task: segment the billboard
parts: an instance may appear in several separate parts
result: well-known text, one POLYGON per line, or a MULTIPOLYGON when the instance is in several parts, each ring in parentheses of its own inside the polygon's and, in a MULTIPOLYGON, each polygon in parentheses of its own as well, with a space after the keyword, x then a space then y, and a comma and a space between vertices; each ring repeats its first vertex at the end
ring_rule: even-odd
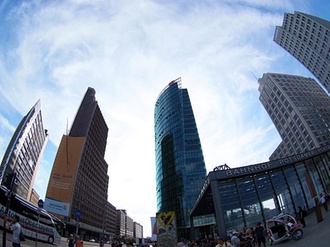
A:
POLYGON ((85 139, 85 137, 72 137, 63 135, 53 166, 49 181, 45 199, 44 208, 48 211, 54 213, 58 215, 69 216, 74 185, 79 162, 81 153, 85 139))
POLYGON ((170 211, 168 212, 161 212, 157 213, 156 217, 157 221, 156 222, 157 242, 157 246, 162 247, 170 247, 177 246, 177 237, 176 224, 175 213, 174 211, 170 211))

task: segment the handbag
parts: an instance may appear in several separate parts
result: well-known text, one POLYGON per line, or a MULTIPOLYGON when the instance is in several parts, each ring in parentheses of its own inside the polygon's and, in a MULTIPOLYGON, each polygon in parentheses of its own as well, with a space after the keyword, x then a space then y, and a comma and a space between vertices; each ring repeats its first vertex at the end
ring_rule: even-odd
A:
POLYGON ((22 231, 22 229, 21 229, 19 237, 20 241, 25 241, 25 237, 22 231))

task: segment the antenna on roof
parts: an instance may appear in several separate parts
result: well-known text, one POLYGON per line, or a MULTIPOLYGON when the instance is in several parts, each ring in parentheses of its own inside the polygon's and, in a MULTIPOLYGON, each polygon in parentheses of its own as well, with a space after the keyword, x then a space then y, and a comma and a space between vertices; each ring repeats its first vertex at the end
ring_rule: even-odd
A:
POLYGON ((250 72, 257 81, 258 79, 251 70, 250 72))

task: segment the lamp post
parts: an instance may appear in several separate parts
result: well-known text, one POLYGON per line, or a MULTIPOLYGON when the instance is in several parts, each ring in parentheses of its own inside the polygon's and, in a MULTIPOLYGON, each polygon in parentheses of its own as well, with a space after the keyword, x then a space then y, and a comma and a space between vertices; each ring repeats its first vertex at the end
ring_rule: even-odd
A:
POLYGON ((104 235, 105 229, 106 215, 105 213, 106 209, 105 211, 106 207, 106 200, 104 203, 103 210, 102 229, 102 233, 100 241, 100 247, 103 247, 104 245, 104 235))
POLYGON ((81 216, 81 211, 77 208, 76 208, 75 212, 76 222, 77 220, 76 231, 75 236, 76 238, 78 234, 78 230, 79 220, 81 216))
POLYGON ((40 218, 40 214, 42 209, 44 205, 44 203, 42 199, 41 198, 38 202, 38 222, 36 228, 37 228, 36 231, 35 246, 36 247, 37 247, 38 237, 38 231, 40 218))

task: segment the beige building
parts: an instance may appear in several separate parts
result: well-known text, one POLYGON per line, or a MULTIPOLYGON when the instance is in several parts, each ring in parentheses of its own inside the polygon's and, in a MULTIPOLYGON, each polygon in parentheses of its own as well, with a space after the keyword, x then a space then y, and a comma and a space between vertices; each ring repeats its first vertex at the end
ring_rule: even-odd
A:
POLYGON ((107 203, 107 195, 109 178, 107 174, 108 169, 108 165, 104 158, 107 140, 108 130, 107 126, 95 97, 95 90, 89 87, 80 106, 68 135, 63 135, 54 163, 47 190, 45 202, 45 209, 58 215, 62 215, 67 225, 67 233, 76 232, 78 227, 78 234, 87 239, 97 236, 104 231, 105 226, 104 215, 106 215, 107 203))

